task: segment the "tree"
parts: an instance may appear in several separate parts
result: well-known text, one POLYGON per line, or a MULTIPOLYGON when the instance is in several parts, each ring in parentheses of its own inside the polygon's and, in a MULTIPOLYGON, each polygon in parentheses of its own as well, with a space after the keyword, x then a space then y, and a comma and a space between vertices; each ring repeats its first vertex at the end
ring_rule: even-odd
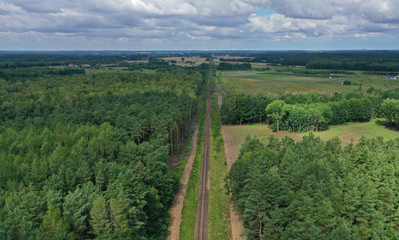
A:
POLYGON ((127 205, 127 199, 125 199, 123 194, 118 196, 123 198, 119 199, 121 198, 116 199, 111 197, 110 204, 111 222, 113 230, 113 232, 117 234, 118 235, 122 235, 127 236, 131 233, 131 229, 129 227, 129 221, 127 215, 128 206, 127 205))
POLYGON ((54 239, 66 239, 69 231, 69 227, 65 220, 61 215, 60 209, 55 207, 55 206, 50 205, 46 214, 43 218, 42 227, 47 236, 54 239))
POLYGON ((279 127, 280 121, 286 114, 290 108, 290 105, 288 105, 282 100, 275 100, 268 105, 265 110, 266 110, 267 116, 271 118, 276 122, 277 128, 277 132, 279 132, 279 127))
POLYGON ((399 129, 399 100, 393 99, 389 99, 384 100, 381 105, 380 112, 388 121, 390 124, 395 123, 397 128, 399 129))
POLYGON ((307 118, 305 110, 303 107, 304 106, 293 105, 293 106, 289 114, 288 121, 291 127, 291 130, 294 132, 300 132, 306 129, 305 126, 307 122, 307 118))
POLYGON ((90 211, 90 218, 91 216, 90 225, 92 226, 94 234, 97 236, 106 236, 110 234, 111 232, 111 227, 110 220, 106 206, 106 202, 104 198, 102 196, 98 196, 93 202, 92 207, 90 211))
POLYGON ((89 225, 89 220, 90 208, 92 201, 96 198, 95 188, 93 184, 90 182, 86 184, 81 188, 77 188, 74 192, 69 192, 69 194, 65 197, 65 201, 63 205, 64 211, 64 215, 66 220, 72 227, 72 229, 78 238, 82 237, 88 233, 89 225))

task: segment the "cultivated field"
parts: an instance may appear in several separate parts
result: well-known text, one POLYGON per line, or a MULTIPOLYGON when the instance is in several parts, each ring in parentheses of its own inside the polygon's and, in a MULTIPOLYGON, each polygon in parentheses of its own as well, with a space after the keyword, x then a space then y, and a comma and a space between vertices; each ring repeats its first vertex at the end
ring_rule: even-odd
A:
MULTIPOLYGON (((397 131, 386 128, 381 120, 375 120, 365 123, 354 123, 346 125, 342 125, 330 126, 330 129, 326 131, 313 132, 314 135, 318 136, 323 140, 328 140, 334 137, 338 137, 341 141, 343 145, 347 145, 351 143, 352 140, 356 144, 362 136, 369 138, 381 136, 386 140, 397 138, 399 138, 399 131, 397 131)), ((303 137, 310 133, 289 133, 285 131, 282 131, 278 133, 272 131, 268 125, 260 124, 254 125, 247 125, 223 126, 223 130, 226 147, 230 149, 231 153, 235 159, 237 158, 242 144, 247 136, 256 137, 263 142, 266 143, 268 138, 273 135, 280 139, 286 136, 292 137, 295 141, 300 141, 303 137)))
POLYGON ((367 91, 370 87, 378 88, 384 90, 399 88, 399 81, 395 80, 386 80, 385 76, 365 75, 355 74, 357 75, 350 75, 342 74, 330 75, 329 73, 323 74, 301 74, 289 72, 280 72, 274 70, 265 72, 255 71, 225 71, 221 72, 221 77, 220 88, 222 96, 230 94, 240 94, 240 93, 248 95, 267 94, 272 94, 288 92, 297 93, 316 92, 330 94, 334 94, 334 92, 350 92, 357 89, 361 86, 363 91, 367 91), (356 85, 341 85, 347 79, 356 85))
POLYGON ((170 57, 160 58, 166 61, 176 61, 176 65, 185 66, 197 66, 203 63, 210 63, 205 59, 207 58, 197 57, 170 57))

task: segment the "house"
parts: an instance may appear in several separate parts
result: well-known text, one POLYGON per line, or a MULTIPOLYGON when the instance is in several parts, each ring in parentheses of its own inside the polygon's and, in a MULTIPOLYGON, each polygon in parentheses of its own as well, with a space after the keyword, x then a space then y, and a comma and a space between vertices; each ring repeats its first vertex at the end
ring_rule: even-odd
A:
POLYGON ((71 63, 67 66, 72 67, 77 67, 79 66, 73 63, 71 63))
POLYGON ((398 76, 387 76, 386 79, 389 80, 398 80, 399 79, 398 76))
POLYGON ((82 68, 86 68, 90 67, 90 64, 82 64, 82 66, 81 64, 82 68))

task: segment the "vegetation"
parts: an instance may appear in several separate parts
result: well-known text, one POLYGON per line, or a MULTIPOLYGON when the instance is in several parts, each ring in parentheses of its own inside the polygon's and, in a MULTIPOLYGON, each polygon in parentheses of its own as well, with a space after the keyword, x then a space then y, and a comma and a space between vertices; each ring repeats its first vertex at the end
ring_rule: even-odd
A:
POLYGON ((182 213, 182 218, 179 235, 180 239, 192 239, 194 236, 195 227, 198 202, 198 197, 199 185, 200 173, 202 161, 202 155, 203 147, 205 114, 205 94, 203 94, 202 99, 199 103, 199 117, 198 121, 200 128, 199 127, 198 142, 197 149, 192 168, 184 199, 182 213))
POLYGON ((282 65, 305 66, 309 69, 323 69, 346 70, 380 71, 399 71, 399 66, 398 62, 399 56, 399 51, 336 51, 314 52, 297 51, 283 52, 276 52, 258 53, 251 55, 255 57, 254 62, 265 62, 277 65, 278 64, 282 65))
POLYGON ((215 93, 212 106, 211 179, 209 206, 209 235, 211 239, 229 239, 229 206, 224 179, 243 218, 248 239, 399 239, 396 192, 399 140, 365 139, 360 136, 395 138, 399 133, 388 129, 399 128, 399 81, 388 80, 382 75, 396 75, 399 71, 399 51, 287 52, 234 52, 216 53, 200 52, 181 53, 175 52, 94 52, 17 53, 0 52, 0 239, 165 239, 169 220, 168 210, 175 196, 181 169, 171 170, 169 160, 179 154, 193 116, 199 112, 200 130, 197 152, 184 201, 180 237, 187 240, 193 237, 196 217, 198 185, 201 162, 205 100, 203 92, 208 75, 209 65, 205 62, 215 55, 237 54, 220 60, 217 77, 223 101, 219 115, 215 93), (247 133, 260 136, 260 140, 247 139, 228 176, 226 171, 223 144, 219 124, 267 123, 278 132, 273 133, 267 125, 230 126, 237 152, 247 133), (329 142, 324 142, 313 135, 303 137, 303 132, 325 130, 314 134, 329 142), (333 136, 341 137, 344 148, 338 139, 333 136), (195 58, 202 59, 194 64, 195 58))
POLYGON ((131 61, 144 60, 148 58, 148 54, 144 54, 131 52, 113 52, 109 51, 105 52, 104 51, 100 52, 93 51, 81 52, 83 51, 75 52, 71 51, 65 52, 18 52, 20 53, 12 52, 8 52, 0 51, 0 68, 5 69, 20 69, 34 67, 62 66, 66 66, 72 63, 79 65, 84 64, 88 64, 94 67, 99 67, 104 64, 113 64, 125 61, 131 61))
POLYGON ((247 123, 264 122, 267 118, 266 112, 265 110, 269 103, 276 99, 275 98, 262 95, 259 95, 255 97, 241 94, 239 95, 231 95, 225 98, 222 103, 220 111, 222 123, 227 124, 243 124, 247 123))
POLYGON ((252 68, 250 63, 237 64, 239 63, 234 64, 222 62, 217 66, 217 70, 224 70, 233 71, 231 70, 238 71, 236 70, 240 71, 251 70, 252 68))
POLYGON ((385 117, 388 121, 391 125, 391 123, 395 124, 396 128, 399 129, 399 100, 395 99, 390 99, 388 98, 382 102, 380 112, 381 110, 381 115, 385 117))
MULTIPOLYGON (((287 71, 287 67, 281 66, 272 66, 266 65, 272 70, 268 71, 221 71, 221 83, 219 87, 223 98, 230 95, 236 95, 241 94, 255 96, 259 94, 269 96, 277 96, 287 92, 295 94, 316 93, 329 96, 333 96, 336 93, 342 93, 352 92, 360 88, 364 94, 370 88, 379 89, 383 91, 393 90, 399 88, 399 81, 395 80, 386 80, 386 75, 364 75, 360 72, 355 72, 351 74, 345 73, 335 74, 330 71, 322 70, 318 73, 295 73, 291 71, 287 71), (345 80, 350 81, 352 85, 341 85, 345 80)), ((293 69, 302 70, 307 70, 303 67, 292 67, 293 69)))
MULTIPOLYGON (((316 53, 294 52, 255 54, 255 59, 249 61, 268 64, 256 68, 257 72, 222 72, 220 87, 222 97, 221 118, 224 124, 238 124, 268 122, 277 133, 273 133, 263 125, 239 126, 229 126, 225 128, 237 129, 237 136, 230 139, 243 138, 248 132, 261 137, 266 146, 261 141, 249 139, 245 142, 240 153, 229 174, 227 188, 232 194, 232 198, 241 214, 246 228, 245 235, 250 239, 391 239, 399 237, 395 223, 397 205, 395 200, 396 176, 397 155, 399 140, 383 142, 382 138, 369 139, 361 138, 358 144, 354 147, 352 137, 360 138, 364 133, 374 136, 383 135, 390 138, 397 137, 398 133, 385 128, 380 120, 369 121, 377 117, 385 117, 390 125, 399 126, 399 118, 396 113, 399 108, 397 82, 384 80, 379 74, 399 72, 399 65, 393 59, 399 57, 398 52, 367 52, 362 54, 354 52, 326 52, 316 53), (303 135, 299 132, 326 130, 328 131, 315 133, 329 140, 333 135, 345 136, 345 148, 337 137, 325 143, 313 135, 305 136, 302 142, 297 142, 283 135, 293 135, 297 141, 303 135), (376 75, 363 75, 361 71, 365 71, 376 75), (281 133, 280 130, 287 130, 292 133, 281 133), (283 141, 273 138, 274 134, 283 141), (264 136, 272 136, 267 141, 264 136)), ((238 149, 241 143, 233 143, 238 149)))
POLYGON ((268 97, 260 95, 256 97, 246 96, 240 95, 228 98, 223 101, 221 108, 222 119, 224 123, 236 124, 240 123, 253 123, 265 121, 272 124, 277 133, 280 129, 288 130, 294 132, 302 132, 318 130, 324 130, 331 124, 341 124, 349 122, 362 122, 369 121, 374 116, 381 101, 381 96, 372 96, 367 98, 360 92, 355 92, 344 95, 337 94, 331 98, 318 94, 300 94, 296 95, 290 94, 284 94, 279 98, 293 104, 288 104, 283 100, 278 100, 272 97, 268 97))
POLYGON ((395 181, 397 174, 399 139, 383 142, 382 138, 367 140, 363 138, 355 147, 352 143, 343 149, 338 138, 325 142, 311 135, 303 138, 302 142, 295 143, 291 138, 284 138, 281 142, 275 138, 270 138, 269 144, 265 146, 257 140, 248 139, 242 148, 238 159, 233 165, 228 177, 228 189, 232 194, 232 198, 244 218, 245 232, 249 239, 385 239, 393 239, 398 237, 397 214, 397 181, 395 181))
POLYGON ((64 76, 42 75, 36 79, 27 77, 25 81, 3 80, 0 86, 0 169, 0 234, 2 239, 123 239, 127 238, 142 239, 160 239, 166 237, 169 220, 168 211, 178 187, 178 178, 168 165, 169 157, 178 151, 189 122, 197 107, 197 100, 203 86, 205 76, 198 71, 181 70, 173 73, 162 74, 128 73, 107 73, 64 76))
MULTIPOLYGON (((225 157, 223 137, 222 138, 221 130, 220 113, 218 108, 216 91, 213 91, 212 97, 211 128, 212 132, 211 139, 211 149, 210 172, 210 184, 211 182, 209 193, 209 239, 229 239, 230 228, 229 202, 229 198, 225 190, 225 179, 227 175, 226 161, 225 157)), ((214 85, 211 89, 217 89, 214 85)))
POLYGON ((265 110, 267 114, 268 117, 272 119, 276 124, 276 128, 278 133, 279 131, 279 124, 281 119, 287 114, 289 106, 282 100, 275 100, 269 104, 266 108, 265 110))

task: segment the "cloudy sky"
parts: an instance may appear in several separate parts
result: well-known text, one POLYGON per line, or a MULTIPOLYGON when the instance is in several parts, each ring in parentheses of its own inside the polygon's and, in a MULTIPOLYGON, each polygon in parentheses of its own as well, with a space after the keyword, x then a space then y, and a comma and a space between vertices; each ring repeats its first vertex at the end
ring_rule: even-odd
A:
POLYGON ((307 49, 320 50, 343 49, 399 49, 399 0, 84 0, 0 0, 0 50, 209 50, 268 50, 307 49))

